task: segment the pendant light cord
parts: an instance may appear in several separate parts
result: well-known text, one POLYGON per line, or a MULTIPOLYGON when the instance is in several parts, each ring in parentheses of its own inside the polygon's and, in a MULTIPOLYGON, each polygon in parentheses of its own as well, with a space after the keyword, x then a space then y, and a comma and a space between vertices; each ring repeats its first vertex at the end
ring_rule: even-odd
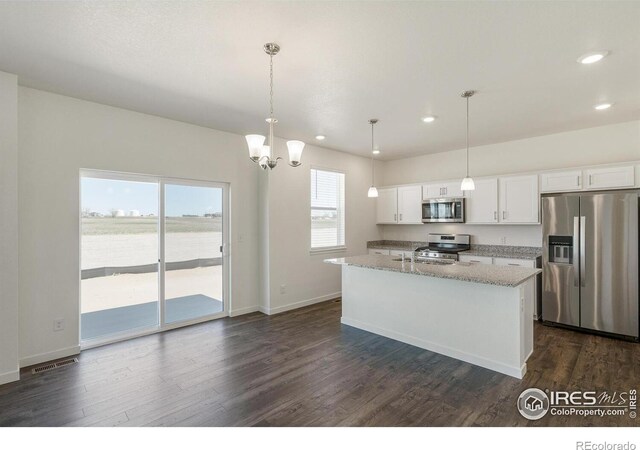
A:
POLYGON ((371 123, 371 135, 372 147, 371 160, 372 180, 372 186, 374 186, 375 185, 374 180, 374 153, 373 155, 374 147, 374 123, 371 123))
POLYGON ((466 176, 468 179, 469 175, 469 98, 467 95, 466 100, 466 176))

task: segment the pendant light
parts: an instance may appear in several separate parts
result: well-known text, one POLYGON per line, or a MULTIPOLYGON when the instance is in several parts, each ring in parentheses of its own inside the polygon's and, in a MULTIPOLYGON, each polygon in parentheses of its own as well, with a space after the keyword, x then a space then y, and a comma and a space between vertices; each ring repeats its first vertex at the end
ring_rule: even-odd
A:
MULTIPOLYGON (((268 43, 263 46, 264 51, 269 55, 270 61, 270 116, 265 120, 269 125, 269 136, 268 145, 264 145, 266 137, 261 135, 254 134, 245 136, 249 150, 249 156, 252 161, 258 164, 263 169, 267 168, 271 169, 275 168, 281 157, 274 158, 273 154, 275 149, 274 144, 274 126, 278 121, 273 115, 273 56, 277 55, 280 50, 279 45, 274 43, 268 43)), ((286 143, 288 149, 290 162, 288 163, 293 167, 297 167, 301 165, 301 156, 305 145, 304 141, 292 140, 286 143)))
POLYGON ((475 190, 475 185, 473 179, 469 175, 469 98, 475 94, 475 91, 471 90, 470 91, 466 91, 461 94, 461 97, 466 98, 466 177, 462 180, 461 187, 461 191, 470 191, 475 190))
POLYGON ((378 121, 378 119, 370 119, 369 122, 371 125, 372 147, 371 150, 371 161, 372 181, 371 186, 368 191, 368 198, 378 198, 378 191, 375 186, 374 179, 374 153, 373 153, 375 149, 374 144, 374 126, 378 121))

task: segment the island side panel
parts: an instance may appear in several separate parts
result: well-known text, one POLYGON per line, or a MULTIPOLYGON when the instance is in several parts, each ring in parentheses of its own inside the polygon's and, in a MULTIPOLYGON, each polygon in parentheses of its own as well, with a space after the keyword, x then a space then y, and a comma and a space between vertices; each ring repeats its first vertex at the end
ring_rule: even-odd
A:
POLYGON ((529 345, 522 342, 528 332, 523 327, 526 307, 522 306, 523 290, 519 287, 506 287, 364 268, 344 265, 342 271, 342 323, 449 356, 519 378, 527 371, 522 352, 529 345))

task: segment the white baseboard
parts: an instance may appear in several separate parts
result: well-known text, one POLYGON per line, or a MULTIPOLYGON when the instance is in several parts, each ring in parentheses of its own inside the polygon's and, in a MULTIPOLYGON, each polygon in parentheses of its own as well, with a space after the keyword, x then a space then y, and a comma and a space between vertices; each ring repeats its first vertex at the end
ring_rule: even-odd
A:
POLYGON ((19 369, 15 371, 8 372, 1 374, 0 375, 0 385, 17 381, 20 379, 20 374, 19 369))
POLYGON ((50 352, 44 353, 30 356, 20 359, 20 366, 21 368, 57 359, 79 354, 81 350, 80 346, 79 345, 75 346, 69 347, 50 352))
POLYGON ((255 306, 250 306, 248 307, 231 310, 229 311, 229 315, 230 317, 234 317, 259 311, 260 310, 258 306, 257 305, 255 306))
POLYGON ((314 298, 292 303, 286 305, 280 306, 273 308, 267 308, 263 306, 259 306, 259 311, 263 312, 263 313, 268 315, 272 315, 296 309, 322 302, 341 297, 341 291, 337 292, 314 298))
POLYGON ((342 317, 341 323, 376 334, 421 348, 486 368, 520 379, 522 379, 526 371, 526 363, 519 367, 510 366, 493 360, 469 354, 465 352, 412 336, 379 327, 356 320, 342 317))

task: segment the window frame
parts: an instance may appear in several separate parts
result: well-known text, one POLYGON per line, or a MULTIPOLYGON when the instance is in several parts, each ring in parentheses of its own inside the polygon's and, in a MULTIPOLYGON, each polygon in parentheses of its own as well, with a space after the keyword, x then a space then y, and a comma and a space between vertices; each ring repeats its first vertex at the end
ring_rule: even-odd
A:
POLYGON ((315 165, 311 165, 308 173, 309 175, 307 186, 309 187, 307 198, 308 201, 307 208, 309 224, 309 230, 308 234, 309 240, 309 245, 308 245, 310 254, 334 253, 341 252, 345 252, 347 249, 347 239, 346 200, 347 196, 346 177, 346 172, 338 169, 315 165), (336 210, 338 217, 343 216, 343 227, 344 241, 343 245, 319 247, 312 247, 312 243, 311 239, 312 235, 312 230, 311 211, 318 208, 312 208, 311 201, 311 192, 310 188, 311 184, 311 174, 314 170, 318 171, 331 172, 340 174, 344 177, 343 186, 343 207, 341 212, 339 207, 336 210))

